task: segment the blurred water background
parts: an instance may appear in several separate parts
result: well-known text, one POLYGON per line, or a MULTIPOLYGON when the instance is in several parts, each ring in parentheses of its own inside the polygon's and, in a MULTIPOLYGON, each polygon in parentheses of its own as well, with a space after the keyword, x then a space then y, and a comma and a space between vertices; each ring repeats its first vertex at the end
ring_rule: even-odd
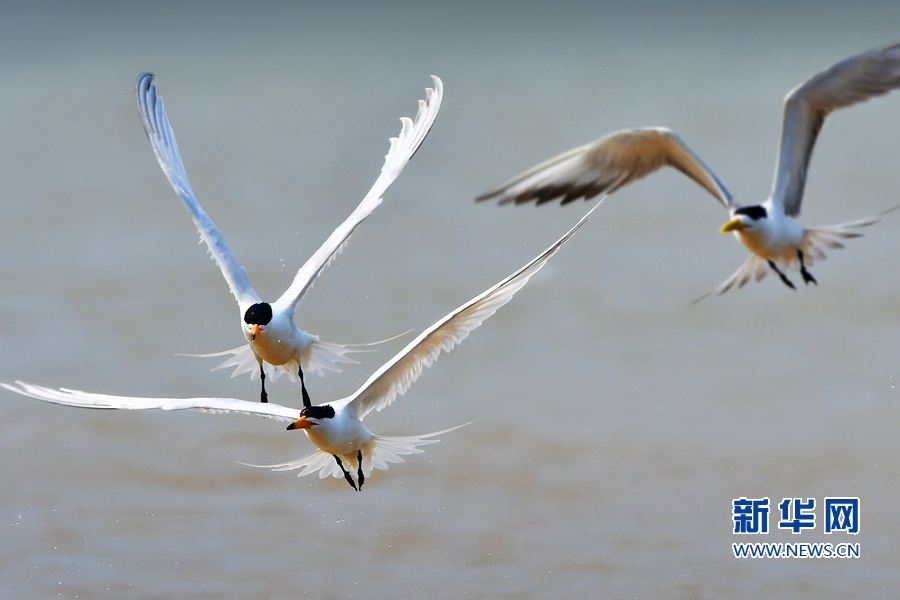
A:
MULTIPOLYGON (((254 470, 235 463, 284 461, 311 451, 309 441, 276 422, 239 416, 86 411, 47 405, 4 392, 0 401, 0 596, 7 598, 461 598, 890 598, 900 583, 900 520, 897 516, 900 428, 900 215, 894 214, 812 269, 820 286, 791 292, 775 278, 689 306, 746 260, 743 247, 716 231, 727 215, 700 187, 670 169, 617 192, 527 288, 389 408, 366 421, 376 433, 417 434, 475 421, 352 492, 345 482, 254 470), (739 497, 781 497, 859 496, 861 533, 824 535, 821 526, 797 536, 775 530, 758 541, 732 536, 731 501, 739 497), (730 546, 735 541, 861 543, 860 560, 736 560, 730 546)), ((528 261, 577 221, 590 205, 503 208, 472 202, 476 195, 539 161, 617 129, 660 124, 676 129, 742 202, 762 201, 769 193, 785 93, 838 59, 900 39, 900 3, 878 2, 719 3, 382 3, 21 3, 0 8, 0 324, 1 378, 117 394, 257 398, 259 383, 210 370, 215 361, 173 356, 240 346, 237 306, 155 161, 134 106, 133 82, 140 71, 154 71, 194 189, 264 298, 276 299, 304 261, 357 204, 376 177, 401 115, 413 115, 433 72, 445 80, 445 105, 421 151, 297 310, 298 324, 330 341, 367 343, 414 327, 418 331, 528 261)), ((900 202, 900 92, 833 115, 823 129, 812 164, 801 223, 830 224, 870 216, 900 202)), ((348 395, 408 340, 394 340, 340 373, 310 380, 317 402, 348 395)), ((299 406, 299 390, 283 378, 270 386, 272 401, 299 406)))

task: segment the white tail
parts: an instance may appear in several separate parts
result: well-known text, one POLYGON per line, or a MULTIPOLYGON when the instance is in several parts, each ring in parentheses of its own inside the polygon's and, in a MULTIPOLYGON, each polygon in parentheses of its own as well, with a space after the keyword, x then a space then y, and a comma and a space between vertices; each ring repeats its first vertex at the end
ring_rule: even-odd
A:
MULTIPOLYGON (((351 345, 336 344, 320 341, 316 341, 302 350, 303 370, 305 374, 312 373, 323 377, 325 370, 341 372, 338 363, 353 364, 359 362, 345 355, 355 352, 368 352, 373 350, 356 349, 351 345)), ((232 355, 228 359, 212 368, 212 371, 234 367, 231 378, 250 371, 252 380, 257 380, 260 375, 257 359, 249 344, 217 353, 197 355, 187 355, 198 357, 214 357, 232 355)), ((267 378, 273 381, 278 379, 282 374, 286 374, 293 382, 299 382, 297 361, 293 359, 282 365, 273 365, 267 362, 263 363, 267 378)))
MULTIPOLYGON (((368 478, 374 469, 388 470, 390 464, 396 464, 405 462, 401 456, 424 453, 417 447, 439 442, 440 440, 430 438, 453 431, 471 423, 465 424, 436 432, 415 436, 376 436, 363 446, 363 473, 368 478)), ((262 465, 240 464, 260 468, 267 468, 273 471, 284 471, 302 469, 297 475, 300 477, 318 472, 320 480, 330 476, 340 479, 344 478, 344 474, 338 466, 332 455, 317 449, 315 452, 301 458, 280 464, 262 465)), ((340 455, 345 468, 352 472, 358 469, 357 455, 340 455)))
MULTIPOLYGON (((374 342, 359 344, 339 344, 316 340, 302 351, 303 370, 305 374, 310 372, 323 377, 326 370, 341 372, 338 363, 357 364, 359 362, 345 355, 352 353, 369 352, 377 351, 368 347, 391 341, 407 334, 413 330, 409 330, 395 336, 374 342)), ((212 371, 234 367, 231 378, 247 372, 251 372, 251 380, 257 380, 260 376, 257 359, 249 344, 221 352, 205 354, 179 354, 184 356, 207 358, 232 355, 228 359, 212 368, 212 371)), ((263 364, 267 378, 273 381, 285 373, 294 382, 299 382, 298 371, 296 360, 291 360, 282 365, 263 364)))
POLYGON ((769 270, 767 261, 755 254, 751 254, 749 258, 727 279, 721 284, 695 300, 690 304, 695 304, 709 296, 715 294, 719 295, 724 293, 736 285, 740 289, 753 277, 757 282, 765 277, 769 270))

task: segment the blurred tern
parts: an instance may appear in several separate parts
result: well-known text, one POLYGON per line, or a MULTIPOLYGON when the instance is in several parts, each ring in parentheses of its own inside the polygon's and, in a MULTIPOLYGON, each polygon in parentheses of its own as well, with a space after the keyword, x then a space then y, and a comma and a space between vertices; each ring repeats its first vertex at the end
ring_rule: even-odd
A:
POLYGON ((807 269, 816 260, 825 259, 823 248, 843 248, 842 239, 862 236, 853 229, 871 225, 896 207, 872 217, 839 225, 805 228, 789 218, 799 216, 809 162, 817 136, 827 116, 834 110, 853 105, 900 87, 900 43, 882 49, 872 50, 839 62, 812 77, 789 92, 785 100, 782 134, 773 187, 769 198, 760 204, 742 206, 733 201, 732 196, 708 167, 673 131, 665 128, 646 128, 616 132, 544 162, 480 196, 476 200, 498 199, 500 204, 535 201, 539 205, 561 197, 563 206, 581 197, 587 200, 600 193, 610 193, 665 166, 674 167, 703 187, 729 210, 730 218, 719 231, 733 233, 752 253, 748 260, 722 284, 702 297, 727 291, 735 285, 742 288, 752 277, 759 281, 768 273, 767 265, 790 289, 797 289, 780 268, 798 268, 806 284, 817 282, 807 269))
MULTIPOLYGON (((325 370, 341 371, 335 363, 355 363, 345 354, 358 351, 352 348, 370 344, 346 345, 323 342, 317 337, 299 329, 293 322, 294 309, 319 275, 346 243, 353 230, 381 204, 383 194, 398 176, 422 143, 433 124, 441 106, 443 90, 442 82, 437 76, 432 76, 436 88, 426 88, 426 99, 419 101, 418 113, 414 121, 406 117, 401 118, 402 127, 398 138, 390 138, 390 148, 378 179, 358 206, 299 270, 289 288, 273 303, 263 302, 251 286, 245 272, 228 247, 221 233, 199 204, 192 190, 164 109, 163 99, 156 94, 153 73, 142 73, 136 80, 136 97, 143 125, 159 163, 168 180, 191 214, 194 222, 211 255, 220 268, 239 306, 242 330, 249 344, 223 352, 199 356, 233 356, 213 369, 236 367, 231 377, 250 371, 254 380, 258 372, 261 379, 261 402, 267 402, 265 383, 267 372, 275 380, 281 372, 287 372, 294 381, 299 377, 302 384, 304 371, 323 375, 325 370)), ((310 403, 303 386, 305 407, 310 403)))
POLYGON ((352 395, 333 402, 296 409, 271 403, 263 404, 230 398, 196 398, 184 399, 123 397, 64 389, 57 390, 18 381, 14 385, 0 384, 10 391, 49 402, 87 408, 138 410, 152 409, 173 410, 191 409, 214 413, 233 412, 266 416, 291 422, 287 430, 302 429, 319 450, 299 459, 275 465, 247 465, 279 471, 301 469, 299 477, 319 472, 319 478, 342 477, 356 490, 360 490, 373 469, 387 470, 390 463, 404 462, 401 456, 423 452, 417 447, 439 441, 432 438, 465 425, 424 435, 403 437, 377 436, 365 427, 361 421, 373 410, 380 411, 406 392, 426 367, 430 367, 439 357, 441 351, 449 352, 514 296, 546 263, 588 218, 596 206, 555 243, 519 270, 437 321, 380 368, 352 395), (356 471, 357 478, 355 482, 348 468, 356 471))

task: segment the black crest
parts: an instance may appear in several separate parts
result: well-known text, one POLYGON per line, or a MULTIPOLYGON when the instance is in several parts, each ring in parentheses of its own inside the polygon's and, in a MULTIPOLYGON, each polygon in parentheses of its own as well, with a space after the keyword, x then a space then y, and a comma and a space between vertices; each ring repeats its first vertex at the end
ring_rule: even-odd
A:
POLYGON ((740 209, 735 210, 735 214, 740 214, 745 215, 755 221, 767 217, 767 211, 762 205, 754 205, 738 208, 740 209))
POLYGON ((270 304, 265 302, 261 302, 253 305, 247 309, 244 316, 244 320, 247 324, 268 325, 272 318, 273 312, 270 304))
POLYGON ((330 405, 324 404, 326 405, 319 405, 306 407, 302 409, 300 415, 308 418, 323 419, 330 419, 335 417, 335 410, 330 405))

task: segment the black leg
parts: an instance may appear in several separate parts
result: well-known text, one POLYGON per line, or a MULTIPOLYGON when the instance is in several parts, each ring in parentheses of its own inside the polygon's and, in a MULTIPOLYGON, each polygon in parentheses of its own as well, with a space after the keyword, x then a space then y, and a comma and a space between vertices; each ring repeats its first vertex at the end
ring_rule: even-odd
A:
POLYGON ((358 489, 350 474, 344 467, 341 460, 337 455, 333 455, 338 465, 341 469, 343 473, 345 478, 354 490, 358 491, 358 489))
POLYGON ((298 369, 299 377, 301 384, 302 395, 303 407, 307 408, 311 407, 311 401, 307 389, 305 388, 304 375, 303 377, 302 367, 298 365, 298 369))
POLYGON ((363 464, 362 466, 363 458, 362 453, 360 448, 357 455, 358 461, 358 470, 357 474, 358 474, 359 488, 360 492, 365 480, 365 477, 363 471, 363 464))
POLYGON ((804 256, 802 250, 798 249, 797 252, 801 267, 800 270, 803 277, 804 281, 807 285, 811 282, 817 286, 817 282, 815 279, 808 271, 805 266, 804 261, 804 256))
POLYGON ((767 260, 768 264, 778 275, 784 284, 790 288, 796 291, 796 287, 794 285, 786 276, 782 271, 778 269, 774 262, 771 260, 767 260))
POLYGON ((260 363, 261 387, 261 403, 268 403, 268 397, 267 393, 265 389, 265 381, 266 377, 263 365, 264 364, 260 363))

